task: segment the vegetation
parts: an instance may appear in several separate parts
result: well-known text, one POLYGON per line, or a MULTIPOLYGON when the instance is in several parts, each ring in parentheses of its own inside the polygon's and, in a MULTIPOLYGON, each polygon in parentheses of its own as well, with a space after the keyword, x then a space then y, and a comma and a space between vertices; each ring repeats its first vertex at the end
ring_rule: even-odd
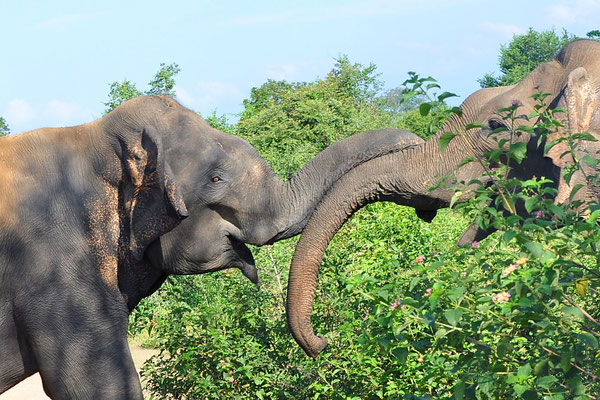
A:
POLYGON ((249 141, 271 164, 276 173, 288 179, 320 151, 332 143, 359 132, 386 127, 397 127, 411 130, 423 136, 427 135, 427 122, 422 119, 416 120, 413 113, 399 113, 389 107, 397 90, 382 94, 381 89, 383 84, 378 78, 375 65, 364 66, 350 62, 346 55, 337 58, 334 67, 325 78, 308 83, 290 83, 283 81, 269 81, 258 88, 251 89, 250 99, 243 102, 245 108, 234 132, 249 141))
MULTIPOLYGON (((492 169, 487 162, 507 157, 519 163, 524 155, 521 145, 509 143, 480 161, 495 178, 505 198, 490 206, 490 199, 503 197, 483 189, 456 210, 442 210, 430 225, 422 222, 410 209, 386 203, 373 204, 358 212, 332 240, 323 262, 313 321, 318 332, 327 336, 330 345, 317 361, 307 358, 291 337, 286 327, 284 303, 288 269, 296 239, 252 249, 261 275, 261 286, 255 287, 235 269, 199 276, 170 277, 162 289, 141 303, 131 317, 131 334, 143 335, 162 352, 145 366, 142 377, 156 398, 223 399, 435 399, 587 399, 600 397, 600 265, 598 259, 598 207, 592 204, 583 218, 547 199, 552 194, 541 177, 523 182, 506 179, 507 167, 492 169), (473 218, 483 227, 492 226, 500 231, 481 242, 458 249, 453 243, 473 218), (526 217, 498 212, 521 200, 530 214, 526 217)), ((283 178, 290 176, 323 147, 357 131, 386 127, 404 127, 427 137, 453 109, 443 103, 450 93, 430 94, 439 88, 434 80, 411 73, 403 87, 383 93, 374 65, 353 64, 343 55, 325 78, 306 83, 270 81, 252 91, 238 124, 232 125, 214 113, 206 119, 215 127, 247 138, 283 178)), ((537 92, 538 114, 545 117, 536 131, 543 135, 561 127, 558 116, 545 108, 545 94, 537 92)), ((519 115, 519 104, 509 104, 500 112, 512 123, 514 136, 523 132, 514 116, 519 115)), ((569 138, 590 139, 585 134, 569 138)))
POLYGON ((175 97, 174 85, 175 87, 175 77, 180 70, 176 63, 168 64, 162 63, 153 80, 148 83, 149 89, 144 92, 139 91, 135 84, 126 79, 119 83, 117 81, 110 83, 109 100, 103 104, 106 106, 105 115, 123 102, 137 96, 146 95, 165 95, 175 97))
POLYGON ((4 118, 0 117, 0 136, 6 135, 10 133, 10 131, 9 127, 4 118))
POLYGON ((478 80, 482 87, 490 87, 511 85, 519 82, 536 67, 542 63, 550 60, 557 52, 561 47, 578 38, 564 30, 561 35, 557 35, 554 29, 548 31, 538 32, 530 28, 526 34, 520 35, 514 35, 513 40, 507 45, 502 45, 500 49, 499 66, 502 75, 497 78, 488 73, 478 80))

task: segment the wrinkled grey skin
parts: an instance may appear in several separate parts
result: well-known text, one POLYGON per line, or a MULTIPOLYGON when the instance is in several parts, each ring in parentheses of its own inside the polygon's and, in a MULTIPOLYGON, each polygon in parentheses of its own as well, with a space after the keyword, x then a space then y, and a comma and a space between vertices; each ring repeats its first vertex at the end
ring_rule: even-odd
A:
POLYGON ((253 282, 257 282, 256 268, 247 244, 264 245, 299 234, 319 200, 339 177, 362 162, 403 148, 415 136, 393 130, 366 132, 336 143, 321 153, 288 183, 280 180, 247 141, 212 128, 198 115, 166 97, 142 97, 128 101, 98 121, 73 128, 45 129, 0 139, 0 341, 0 393, 39 370, 47 393, 54 399, 142 399, 141 388, 127 345, 127 315, 142 298, 156 290, 169 274, 196 274, 237 267, 253 282), (147 183, 159 176, 165 176, 158 186, 165 194, 145 201, 146 194, 156 194, 147 183), (138 142, 121 144, 101 141, 105 138, 138 138, 138 142), (112 175, 129 177, 137 185, 120 183, 112 175), (107 181, 119 189, 101 197, 107 181), (168 214, 156 207, 166 201, 172 206, 168 214), (89 138, 83 147, 74 147, 81 138, 89 138), (159 154, 165 173, 156 170, 159 154), (157 150, 151 159, 146 147, 157 150), (173 229, 172 216, 179 225, 173 229))
POLYGON ((160 134, 149 125, 133 132, 105 129, 96 122, 83 126, 60 129, 44 129, 0 138, 0 393, 36 371, 40 371, 46 393, 56 399, 142 398, 142 392, 127 342, 128 309, 118 286, 118 267, 141 261, 149 244, 174 227, 188 214, 175 179, 166 160, 160 134))
MULTIPOLYGON (((600 113, 598 109, 600 93, 600 43, 593 41, 577 41, 564 47, 553 60, 540 66, 516 86, 481 90, 468 97, 462 105, 463 118, 454 117, 445 124, 437 135, 423 144, 369 161, 350 171, 334 185, 314 212, 299 241, 292 261, 288 285, 287 310, 288 325, 295 339, 309 356, 316 357, 328 343, 325 339, 314 334, 310 320, 318 276, 318 269, 324 252, 332 237, 348 218, 365 204, 378 201, 390 201, 413 207, 421 214, 449 206, 454 191, 446 184, 430 192, 426 182, 436 183, 440 178, 454 173, 459 182, 479 178, 484 171, 478 163, 471 163, 459 167, 461 160, 474 152, 481 157, 487 151, 497 148, 497 142, 488 136, 495 126, 504 122, 496 116, 496 110, 510 105, 512 100, 520 100, 524 105, 519 111, 526 115, 533 111, 534 102, 528 96, 538 88, 545 93, 556 93, 551 99, 553 107, 561 107, 569 111, 569 119, 564 123, 574 132, 588 131, 600 140, 600 113), (472 130, 452 141, 444 153, 440 152, 439 140, 441 134, 477 121, 485 124, 484 128, 472 130)), ((573 185, 580 183, 585 186, 578 194, 583 199, 598 198, 597 188, 587 185, 583 174, 575 175, 569 185, 560 180, 561 169, 571 160, 562 156, 563 150, 557 148, 546 156, 533 138, 523 136, 528 146, 527 159, 520 165, 515 165, 514 174, 521 179, 544 176, 558 182, 557 202, 568 200, 573 185)), ((583 149, 576 153, 580 157, 588 153, 598 158, 599 142, 581 143, 583 149)), ((464 242, 485 236, 488 232, 481 232, 473 225, 460 239, 464 242)), ((507 138, 503 132, 496 139, 507 138)), ((587 169, 587 173, 597 172, 587 169)))

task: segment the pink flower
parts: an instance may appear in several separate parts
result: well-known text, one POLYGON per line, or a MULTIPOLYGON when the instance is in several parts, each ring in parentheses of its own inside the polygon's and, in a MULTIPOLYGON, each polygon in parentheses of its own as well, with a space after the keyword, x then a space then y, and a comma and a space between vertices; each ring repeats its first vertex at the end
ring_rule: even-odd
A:
POLYGON ((516 261, 516 264, 520 266, 524 265, 528 260, 528 258, 524 257, 516 261))
POLYGON ((480 243, 476 241, 472 241, 474 242, 471 242, 471 248, 475 249, 479 249, 480 247, 480 243))
POLYGON ((429 297, 432 293, 432 288, 427 288, 424 293, 423 296, 425 297, 429 297))
POLYGON ((543 211, 542 210, 538 210, 535 215, 535 217, 540 219, 544 217, 545 215, 543 211))
POLYGON ((231 376, 228 381, 228 382, 233 383, 235 382, 235 378, 232 376, 231 376))
POLYGON ((397 308, 402 306, 402 304, 399 300, 395 301, 390 305, 390 309, 393 310, 397 308))
POLYGON ((504 291, 498 293, 492 297, 492 301, 497 303, 500 304, 504 303, 509 301, 511 296, 510 294, 504 291))
POLYGON ((413 260, 413 263, 423 263, 425 259, 426 258, 422 255, 421 255, 417 257, 413 260))
POLYGON ((507 277, 508 276, 514 272, 518 267, 519 266, 515 264, 511 264, 502 272, 503 276, 507 277))
POLYGON ((518 107, 523 106, 523 103, 521 101, 517 100, 512 100, 511 103, 512 106, 516 106, 518 107))

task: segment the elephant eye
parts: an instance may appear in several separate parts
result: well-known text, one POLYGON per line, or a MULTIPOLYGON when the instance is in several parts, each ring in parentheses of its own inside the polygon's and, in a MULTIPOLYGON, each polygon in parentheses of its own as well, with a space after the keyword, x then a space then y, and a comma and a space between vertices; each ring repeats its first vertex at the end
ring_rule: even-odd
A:
POLYGON ((488 125, 490 129, 491 130, 495 130, 501 128, 505 128, 505 125, 501 122, 495 119, 491 119, 490 121, 489 119, 488 125))
POLYGON ((221 180, 221 178, 217 176, 214 177, 210 180, 215 183, 220 182, 221 180))

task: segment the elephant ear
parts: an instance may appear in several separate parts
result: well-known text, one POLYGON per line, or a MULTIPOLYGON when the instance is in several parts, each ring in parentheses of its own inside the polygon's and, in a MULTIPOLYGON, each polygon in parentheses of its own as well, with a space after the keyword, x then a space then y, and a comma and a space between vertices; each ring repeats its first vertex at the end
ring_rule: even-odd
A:
MULTIPOLYGON (((582 67, 579 67, 570 72, 564 92, 566 106, 568 113, 568 124, 569 132, 574 133, 579 133, 588 132, 592 119, 600 106, 600 94, 593 87, 586 69, 582 67)), ((548 156, 552 159, 554 164, 562 170, 566 165, 573 162, 573 158, 566 144, 563 142, 552 147, 548 152, 548 156)), ((566 203, 571 195, 572 188, 578 183, 572 180, 568 184, 564 179, 560 179, 556 201, 558 203, 566 203)), ((557 133, 548 138, 549 143, 550 142, 559 138, 559 134, 557 133)), ((585 149, 585 143, 579 142, 579 149, 585 149)))
POLYGON ((134 143, 125 144, 122 159, 124 163, 124 169, 128 176, 130 187, 124 200, 129 201, 130 252, 135 260, 141 260, 145 250, 149 244, 178 225, 188 214, 182 195, 169 165, 165 159, 161 136, 153 126, 147 126, 142 130, 141 140, 134 143))

